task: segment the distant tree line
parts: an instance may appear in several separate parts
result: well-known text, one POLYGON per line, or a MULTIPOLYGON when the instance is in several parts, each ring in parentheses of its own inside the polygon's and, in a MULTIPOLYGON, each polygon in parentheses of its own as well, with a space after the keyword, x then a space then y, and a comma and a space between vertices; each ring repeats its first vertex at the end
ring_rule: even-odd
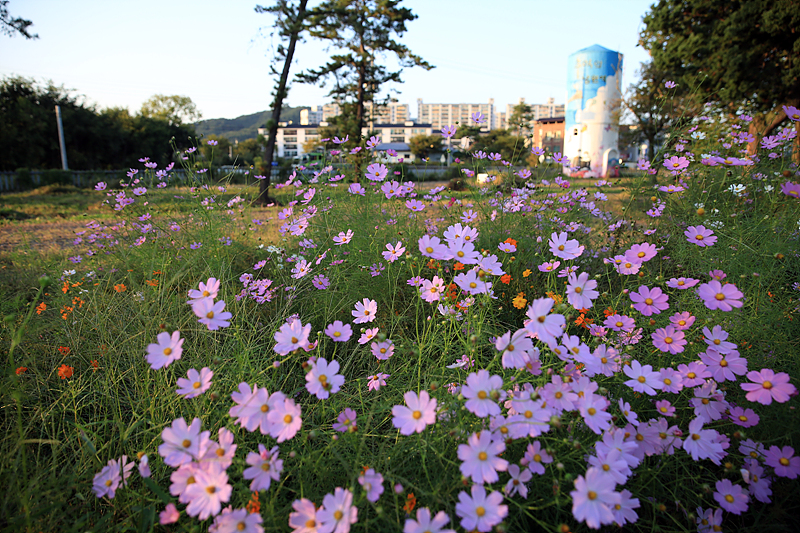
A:
POLYGON ((190 100, 186 102, 179 97, 164 97, 158 94, 146 103, 141 112, 132 115, 126 108, 110 108, 99 110, 63 87, 50 83, 43 85, 22 77, 8 77, 0 82, 0 171, 13 171, 20 168, 37 169, 61 168, 55 106, 60 105, 69 168, 76 170, 92 170, 117 169, 140 166, 139 158, 148 157, 162 167, 174 160, 170 143, 173 137, 178 148, 190 146, 194 131, 191 125, 182 124, 180 117, 198 116, 190 100))

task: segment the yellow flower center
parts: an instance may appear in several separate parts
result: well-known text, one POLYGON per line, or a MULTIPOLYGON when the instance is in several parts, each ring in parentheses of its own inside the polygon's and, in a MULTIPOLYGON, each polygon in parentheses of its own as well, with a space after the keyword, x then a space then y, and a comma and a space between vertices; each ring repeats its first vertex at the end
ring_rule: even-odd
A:
POLYGON ((641 383, 645 383, 646 382, 646 378, 644 376, 640 376, 636 379, 641 383))
POLYGON ((184 439, 182 442, 182 447, 187 448, 191 446, 191 440, 187 439, 184 439))
POLYGON ((559 251, 563 251, 565 249, 564 245, 559 245, 558 248, 559 251))
POLYGON ((773 384, 769 381, 764 381, 762 385, 763 388, 768 390, 772 388, 773 384))
POLYGON ((482 517, 484 516, 486 512, 484 508, 485 507, 480 506, 476 508, 475 512, 478 517, 482 517))
POLYGON ((608 471, 610 470, 610 466, 608 464, 604 464, 603 463, 602 468, 604 471, 608 471))
POLYGON ((619 321, 618 320, 615 324, 616 327, 620 327, 620 328, 624 325, 623 322, 619 321))
POLYGON ((288 424, 292 422, 293 418, 290 414, 286 414, 284 417, 284 423, 288 424))
POLYGON ((417 411, 413 411, 412 416, 415 420, 417 420, 421 418, 422 414, 420 411, 416 410, 417 411))
POLYGON ((647 305, 651 305, 653 304, 653 300, 650 298, 646 298, 645 300, 645 304, 647 305))
POLYGON ((338 338, 339 337, 341 337, 341 332, 337 331, 335 331, 333 335, 338 338))
POLYGON ((225 454, 225 450, 222 448, 218 448, 216 451, 216 455, 219 457, 223 457, 225 454))
POLYGON ((539 462, 541 461, 541 455, 537 453, 533 456, 533 460, 538 463, 539 462))
POLYGON ((667 344, 671 344, 673 341, 674 340, 670 337, 665 337, 664 342, 667 344))
POLYGON ((206 492, 209 494, 214 494, 216 491, 216 487, 212 486, 210 486, 206 488, 206 492))
POLYGON ((741 422, 747 422, 748 418, 744 415, 741 415, 738 417, 741 422))
POLYGON ((209 311, 206 316, 206 318, 211 319, 215 318, 214 317, 214 313, 213 311, 209 311))
POLYGON ((486 461, 488 457, 487 453, 483 451, 481 451, 478 456, 479 460, 484 461, 486 461))
POLYGON ((343 516, 344 516, 342 511, 340 510, 336 510, 333 515, 336 521, 337 521, 341 520, 343 516))
POLYGON ((429 247, 426 248, 426 252, 430 254, 431 253, 433 253, 433 248, 429 246, 429 247))
POLYGON ((305 527, 312 529, 316 527, 316 522, 314 519, 310 519, 305 523, 305 527))
POLYGON ((477 397, 482 400, 483 400, 487 398, 487 393, 484 391, 482 390, 478 392, 477 397))
POLYGON ((194 382, 193 384, 193 388, 195 389, 199 389, 201 387, 201 383, 199 382, 194 382))
POLYGON ((261 469, 266 472, 270 470, 270 464, 269 462, 265 462, 263 463, 262 464, 261 469))
POLYGON ((733 503, 735 499, 734 498, 732 495, 728 494, 726 495, 725 496, 725 500, 729 503, 733 503))
POLYGON ((790 462, 789 459, 785 458, 786 457, 782 457, 779 459, 779 463, 783 466, 789 466, 790 462))
POLYGON ((671 379, 667 378, 666 377, 663 381, 663 383, 667 385, 671 385, 671 379))
POLYGON ((265 413, 269 411, 269 407, 268 404, 263 404, 260 409, 262 413, 265 413))
POLYGON ((587 494, 588 499, 591 500, 595 500, 597 497, 597 495, 595 491, 589 491, 587 494))
POLYGON ((166 356, 170 356, 173 351, 172 349, 168 347, 163 350, 163 354, 166 356))
POLYGON ((559 399, 563 397, 563 393, 561 391, 557 391, 554 396, 555 396, 556 399, 559 399))
POLYGON ((582 288, 580 287, 575 287, 574 292, 580 294, 582 292, 582 288))
POLYGON ((594 416, 596 413, 597 412, 595 408, 594 407, 590 407, 587 411, 589 415, 594 416))
POLYGON ((292 337, 291 339, 291 343, 293 344, 297 344, 299 342, 297 338, 296 337, 292 337))
POLYGON ((725 299, 725 295, 722 293, 718 293, 715 295, 715 299, 719 301, 721 301, 725 299))

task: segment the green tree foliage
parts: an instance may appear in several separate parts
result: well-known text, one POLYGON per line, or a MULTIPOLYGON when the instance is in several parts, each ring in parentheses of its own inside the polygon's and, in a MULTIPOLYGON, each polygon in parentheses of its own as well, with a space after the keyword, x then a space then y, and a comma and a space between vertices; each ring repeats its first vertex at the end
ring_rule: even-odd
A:
POLYGON ((473 153, 480 151, 487 153, 500 153, 503 159, 513 164, 519 164, 527 156, 528 152, 525 146, 525 139, 507 130, 496 129, 476 136, 471 136, 472 142, 469 151, 473 153))
POLYGON ((660 0, 643 19, 644 27, 640 34, 640 44, 650 53, 655 68, 674 79, 685 96, 693 88, 699 86, 698 98, 703 101, 713 100, 725 102, 731 113, 743 108, 757 115, 751 126, 751 133, 764 136, 786 118, 781 106, 800 104, 800 10, 795 0, 660 0))
POLYGON ((431 154, 444 152, 442 135, 428 135, 420 134, 410 137, 409 147, 411 151, 416 157, 421 159, 430 157, 431 154))
POLYGON ((188 137, 194 133, 190 127, 171 125, 161 120, 130 114, 127 109, 112 108, 99 111, 83 102, 68 90, 50 83, 41 87, 32 80, 14 76, 0 82, 0 170, 11 171, 21 168, 33 168, 44 169, 61 167, 57 127, 54 108, 58 104, 61 109, 69 167, 76 170, 116 169, 139 166, 138 159, 146 156, 164 166, 173 160, 169 141, 174 137, 179 146, 188 146, 188 137))
POLYGON ((146 101, 141 107, 140 114, 144 117, 158 119, 164 121, 173 126, 192 123, 200 119, 202 115, 189 96, 174 95, 166 96, 167 95, 156 94, 146 101))
POLYGON ((400 7, 401 0, 326 0, 315 9, 309 18, 309 32, 313 37, 328 41, 342 53, 332 54, 329 63, 315 70, 310 69, 296 76, 299 82, 324 85, 332 77, 335 83, 328 95, 341 104, 353 104, 351 117, 344 117, 337 122, 351 138, 359 138, 365 121, 364 111, 365 103, 374 101, 382 86, 388 82, 400 83, 402 70, 391 71, 378 63, 378 58, 389 52, 395 55, 403 68, 418 66, 429 70, 434 67, 395 40, 406 32, 406 23, 418 18, 407 8, 400 7))
POLYGON ((9 0, 0 0, 0 32, 11 37, 18 33, 27 39, 37 39, 39 38, 38 34, 31 34, 28 30, 29 27, 33 25, 32 21, 17 17, 13 17, 9 14, 8 7, 9 0))
POLYGON ((655 147, 664 143, 663 133, 669 130, 681 127, 690 121, 700 110, 699 102, 689 96, 682 97, 674 94, 674 90, 666 88, 665 83, 672 79, 665 72, 657 69, 652 62, 641 64, 638 81, 630 86, 622 100, 622 111, 631 118, 637 127, 626 131, 623 139, 621 134, 621 145, 639 144, 644 142, 648 144, 647 160, 653 161, 655 147))
POLYGON ((511 116, 507 119, 508 129, 516 133, 525 137, 529 137, 533 135, 532 125, 534 114, 532 106, 522 101, 514 106, 511 116))
POLYGON ((276 15, 275 27, 279 35, 288 45, 279 44, 271 69, 272 73, 278 75, 276 65, 283 59, 283 66, 273 92, 272 115, 267 124, 267 141, 263 158, 262 166, 266 168, 265 179, 261 180, 260 185, 259 202, 263 205, 276 202, 268 193, 278 127, 284 100, 288 93, 288 82, 290 69, 297 42, 305 28, 306 20, 308 13, 306 9, 307 0, 300 0, 296 6, 288 0, 278 0, 275 5, 268 7, 256 6, 256 12, 261 13, 270 13, 276 15))

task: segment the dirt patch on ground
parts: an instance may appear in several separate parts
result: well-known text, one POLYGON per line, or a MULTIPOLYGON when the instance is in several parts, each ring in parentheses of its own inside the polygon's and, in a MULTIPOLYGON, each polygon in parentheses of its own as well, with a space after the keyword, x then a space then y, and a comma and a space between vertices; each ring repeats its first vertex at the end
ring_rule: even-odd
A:
POLYGON ((36 223, 14 224, 0 226, 0 253, 5 253, 17 251, 37 251, 42 252, 62 250, 71 246, 75 236, 75 231, 85 227, 85 222, 75 221, 61 221, 49 223, 36 223))

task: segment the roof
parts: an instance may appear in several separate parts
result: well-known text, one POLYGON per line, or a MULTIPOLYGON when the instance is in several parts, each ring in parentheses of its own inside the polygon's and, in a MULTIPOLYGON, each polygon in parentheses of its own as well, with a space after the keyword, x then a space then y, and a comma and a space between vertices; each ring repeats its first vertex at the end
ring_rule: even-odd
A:
POLYGON ((397 151, 410 151, 409 145, 405 143, 381 143, 376 146, 376 150, 383 151, 391 149, 397 151))
POLYGON ((618 52, 608 49, 599 45, 596 44, 578 51, 577 53, 588 52, 595 52, 614 53, 618 53, 618 52))

